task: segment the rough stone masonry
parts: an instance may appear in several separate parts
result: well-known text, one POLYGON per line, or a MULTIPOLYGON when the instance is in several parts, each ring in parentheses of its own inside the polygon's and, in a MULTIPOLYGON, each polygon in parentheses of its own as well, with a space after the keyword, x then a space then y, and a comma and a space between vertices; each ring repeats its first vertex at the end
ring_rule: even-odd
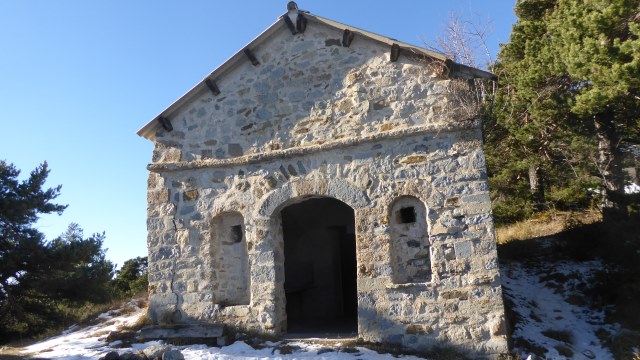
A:
POLYGON ((468 117, 466 98, 458 86, 473 78, 491 77, 488 73, 462 66, 438 54, 297 10, 291 3, 289 12, 137 133, 155 143, 148 182, 149 314, 155 323, 213 323, 274 335, 299 332, 350 333, 365 341, 393 344, 418 351, 446 345, 482 356, 507 352, 503 305, 489 195, 479 120, 468 117))

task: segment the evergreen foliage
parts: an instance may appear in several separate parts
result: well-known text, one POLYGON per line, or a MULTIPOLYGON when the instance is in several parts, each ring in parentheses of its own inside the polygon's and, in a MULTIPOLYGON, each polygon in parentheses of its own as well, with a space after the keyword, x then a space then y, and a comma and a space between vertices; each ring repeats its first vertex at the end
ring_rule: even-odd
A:
POLYGON ((105 258, 105 251, 102 247, 105 236, 101 234, 95 234, 84 239, 83 231, 78 224, 72 223, 62 235, 55 239, 46 243, 44 247, 47 258, 38 277, 34 276, 28 285, 55 299, 67 299, 79 302, 86 301, 98 303, 110 300, 112 296, 111 291, 108 285, 113 276, 114 265, 105 258))
POLYGON ((487 114, 485 124, 486 151, 496 218, 498 222, 508 222, 528 217, 534 212, 547 208, 562 209, 584 208, 594 205, 594 189, 602 187, 604 215, 609 218, 610 208, 620 215, 626 208, 623 194, 622 147, 638 143, 640 111, 640 67, 639 18, 640 0, 627 0, 612 2, 601 0, 519 0, 515 9, 519 18, 512 30, 510 41, 501 48, 495 70, 500 82, 494 105, 487 114))
POLYGON ((104 234, 98 234, 85 238, 81 228, 76 224, 71 224, 65 233, 48 243, 44 237, 33 225, 40 214, 61 213, 67 206, 52 203, 59 194, 60 186, 44 190, 43 187, 49 171, 46 162, 36 168, 25 181, 18 181, 19 171, 11 164, 0 160, 0 339, 7 341, 17 337, 37 335, 64 322, 70 308, 79 307, 88 302, 105 302, 111 299, 110 282, 113 276, 113 265, 105 259, 103 246, 104 234))
POLYGON ((141 292, 146 291, 148 286, 147 271, 148 264, 147 257, 137 257, 126 261, 125 261, 121 268, 116 271, 116 276, 113 282, 113 288, 119 293, 121 297, 130 297, 141 292))
POLYGON ((595 161, 604 189, 604 217, 615 217, 627 214, 627 202, 624 195, 623 147, 640 142, 640 0, 621 0, 617 1, 599 0, 559 0, 548 19, 549 34, 555 56, 554 71, 570 79, 570 109, 582 122, 591 127, 598 142, 598 154, 595 161))

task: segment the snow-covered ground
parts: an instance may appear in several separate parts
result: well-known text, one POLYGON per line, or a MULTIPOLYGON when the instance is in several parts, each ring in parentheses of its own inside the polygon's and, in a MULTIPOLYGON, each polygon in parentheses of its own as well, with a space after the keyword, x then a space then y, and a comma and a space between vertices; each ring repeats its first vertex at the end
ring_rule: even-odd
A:
MULTIPOLYGON (((537 259, 532 261, 502 263, 501 268, 505 298, 516 323, 513 330, 514 350, 525 359, 534 352, 549 359, 613 359, 611 352, 604 346, 596 334, 613 333, 619 330, 617 325, 606 324, 603 311, 591 309, 583 295, 595 272, 604 267, 600 261, 577 262, 566 260, 537 259)), ((71 327, 60 335, 24 348, 22 353, 48 359, 73 360, 98 359, 110 351, 124 352, 139 350, 162 343, 157 341, 124 346, 122 341, 107 342, 107 335, 111 332, 133 325, 145 314, 145 309, 138 307, 138 302, 132 301, 122 309, 108 312, 99 316, 100 323, 82 328, 78 326, 71 327)), ((343 346, 335 343, 333 347, 313 342, 264 342, 254 348, 244 341, 237 341, 231 345, 223 347, 209 347, 205 345, 172 346, 183 354, 186 359, 212 359, 221 360, 250 359, 319 359, 342 360, 369 359, 379 360, 398 358, 391 354, 381 354, 363 347, 343 346)), ((400 356, 408 360, 419 359, 412 356, 400 356)))
POLYGON ((506 299, 511 301, 511 311, 515 312, 517 321, 512 336, 516 352, 525 355, 533 351, 539 352, 546 351, 545 357, 553 359, 613 359, 611 352, 604 346, 596 334, 601 333, 615 333, 618 329, 617 325, 606 324, 604 311, 590 308, 584 294, 594 274, 603 268, 603 264, 599 261, 577 262, 566 260, 549 262, 533 262, 527 263, 515 262, 502 265, 501 270, 504 294, 506 299))
MULTIPOLYGON (((140 350, 156 345, 162 345, 162 341, 153 341, 142 343, 135 343, 123 348, 123 341, 115 341, 109 344, 106 339, 110 332, 134 325, 145 313, 145 309, 138 307, 136 302, 131 302, 123 309, 112 311, 102 314, 98 318, 103 322, 82 328, 73 326, 65 331, 60 335, 43 341, 24 348, 22 354, 54 360, 81 360, 98 359, 111 351, 122 353, 140 350)), ((413 356, 395 356, 391 354, 380 354, 372 350, 361 347, 344 347, 337 342, 333 348, 312 341, 306 342, 294 341, 284 342, 264 342, 256 349, 242 341, 237 341, 231 345, 223 347, 209 347, 205 345, 172 346, 184 355, 185 360, 227 360, 250 359, 316 359, 339 360, 371 359, 375 360, 394 359, 417 360, 421 358, 413 356)))
POLYGON ((128 303, 121 309, 109 311, 98 316, 100 323, 82 328, 75 325, 64 331, 61 335, 47 339, 27 347, 24 349, 23 353, 28 354, 37 354, 37 356, 52 359, 78 360, 83 359, 97 359, 106 353, 109 346, 106 342, 106 338, 109 333, 113 331, 117 331, 125 327, 133 326, 145 313, 146 309, 139 307, 139 302, 133 301, 128 303))
MULTIPOLYGON (((257 350, 242 341, 237 341, 231 345, 220 348, 213 348, 202 345, 191 346, 182 350, 185 360, 208 359, 222 360, 243 359, 318 359, 341 360, 368 359, 376 360, 391 359, 397 358, 390 354, 380 354, 374 351, 360 347, 355 348, 355 351, 350 351, 346 352, 341 350, 307 342, 290 342, 287 345, 297 349, 288 354, 282 354, 278 348, 279 343, 268 343, 266 348, 257 350)), ((417 360, 421 358, 413 356, 400 356, 401 359, 412 360, 417 360)))

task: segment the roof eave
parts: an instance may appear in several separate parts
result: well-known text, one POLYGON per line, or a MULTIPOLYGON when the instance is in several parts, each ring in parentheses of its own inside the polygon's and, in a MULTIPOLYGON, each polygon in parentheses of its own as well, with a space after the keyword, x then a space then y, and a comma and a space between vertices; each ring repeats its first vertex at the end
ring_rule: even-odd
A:
POLYGON ((475 79, 479 78, 480 79, 484 79, 493 81, 497 81, 497 76, 493 73, 469 66, 453 62, 452 61, 450 65, 453 75, 458 77, 475 79))
POLYGON ((247 59, 243 49, 251 48, 254 45, 260 43, 280 29, 276 25, 283 20, 281 15, 276 21, 264 31, 210 73, 166 109, 156 116, 149 122, 137 131, 137 135, 152 141, 155 141, 155 131, 159 125, 158 118, 162 116, 169 117, 189 101, 191 98, 209 90, 205 83, 206 79, 213 79, 221 77, 225 73, 231 70, 237 66, 239 62, 247 59))

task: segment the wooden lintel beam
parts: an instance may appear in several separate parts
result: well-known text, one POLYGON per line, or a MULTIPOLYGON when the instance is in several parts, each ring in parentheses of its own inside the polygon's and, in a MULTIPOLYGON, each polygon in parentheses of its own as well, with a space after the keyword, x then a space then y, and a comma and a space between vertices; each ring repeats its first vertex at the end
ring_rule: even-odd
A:
POLYGON ((288 15, 284 15, 284 17, 283 18, 287 27, 293 35, 297 34, 296 24, 295 26, 292 21, 288 15))
POLYGON ((220 94, 220 91, 217 85, 214 81, 210 79, 206 79, 205 82, 206 86, 207 86, 214 96, 216 96, 220 94))
POLYGON ((397 61, 399 57, 401 50, 399 45, 395 43, 391 46, 390 57, 390 61, 393 62, 397 61))
POLYGON ((161 116, 159 116, 158 119, 159 122, 163 128, 164 129, 169 132, 171 132, 173 129, 172 125, 169 119, 165 117, 161 116))
POLYGON ((298 13, 297 19, 296 22, 296 29, 298 33, 304 33, 306 29, 307 24, 307 20, 305 16, 301 13, 298 13))
POLYGON ((249 48, 244 49, 244 51, 245 54, 248 58, 251 61, 252 65, 256 66, 260 64, 260 63, 252 52, 249 48))
POLYGON ((354 38, 354 36, 353 32, 348 29, 343 30, 342 45, 344 47, 349 47, 354 38))

